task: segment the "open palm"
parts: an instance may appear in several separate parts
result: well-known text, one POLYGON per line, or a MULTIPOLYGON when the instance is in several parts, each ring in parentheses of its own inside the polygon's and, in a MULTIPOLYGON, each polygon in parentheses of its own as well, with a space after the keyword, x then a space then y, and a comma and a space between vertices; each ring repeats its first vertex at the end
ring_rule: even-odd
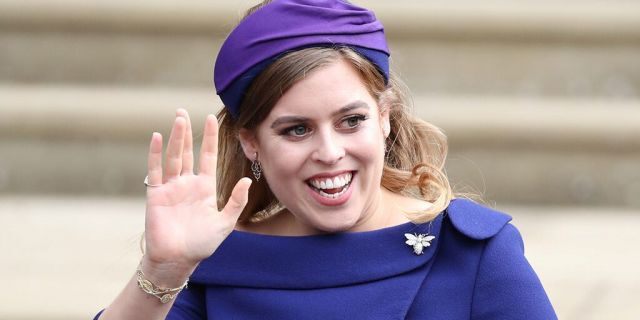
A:
POLYGON ((191 126, 189 116, 185 110, 179 109, 170 135, 163 168, 162 161, 162 136, 158 133, 154 133, 151 140, 148 161, 148 179, 145 227, 146 259, 157 264, 177 264, 187 266, 194 265, 212 254, 233 229, 247 201, 250 179, 244 178, 237 183, 228 202, 222 210, 218 210, 216 192, 216 175, 218 124, 214 115, 209 115, 206 120, 199 160, 199 168, 197 176, 193 171, 194 162, 191 126))

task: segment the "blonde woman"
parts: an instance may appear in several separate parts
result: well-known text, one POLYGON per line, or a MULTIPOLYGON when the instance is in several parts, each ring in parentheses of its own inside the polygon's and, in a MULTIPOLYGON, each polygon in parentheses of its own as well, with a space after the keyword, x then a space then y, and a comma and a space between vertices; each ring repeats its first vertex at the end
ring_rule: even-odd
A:
POLYGON ((190 119, 185 110, 178 111, 162 162, 162 137, 156 132, 151 139, 148 164, 145 252, 138 270, 115 301, 97 316, 102 319, 542 319, 557 318, 535 273, 524 258, 521 236, 509 222, 510 217, 468 201, 454 198, 443 170, 447 147, 445 137, 437 128, 408 114, 402 90, 389 70, 389 53, 382 26, 372 12, 344 1, 269 0, 254 8, 229 35, 218 56, 215 69, 216 89, 226 107, 216 116, 207 116, 196 175, 190 119))

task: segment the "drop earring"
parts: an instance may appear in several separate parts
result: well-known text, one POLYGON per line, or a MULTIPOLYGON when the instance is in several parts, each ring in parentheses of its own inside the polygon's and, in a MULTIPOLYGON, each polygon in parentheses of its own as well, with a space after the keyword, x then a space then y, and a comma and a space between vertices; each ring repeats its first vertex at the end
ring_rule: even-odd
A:
POLYGON ((251 170, 254 176, 256 181, 259 181, 260 177, 261 177, 262 169, 261 165, 258 159, 258 155, 256 151, 255 156, 255 157, 251 164, 251 170))

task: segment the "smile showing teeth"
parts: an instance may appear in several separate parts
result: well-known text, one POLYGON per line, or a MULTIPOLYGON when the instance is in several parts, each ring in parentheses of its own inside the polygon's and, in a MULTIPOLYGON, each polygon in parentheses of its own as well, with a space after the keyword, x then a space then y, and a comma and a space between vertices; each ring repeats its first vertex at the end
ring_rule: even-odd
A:
MULTIPOLYGON (((348 185, 351 181, 353 173, 349 172, 344 174, 337 176, 333 178, 317 179, 310 179, 309 182, 314 188, 318 189, 323 196, 327 195, 328 196, 338 194, 336 193, 330 193, 322 192, 322 190, 340 189, 348 185)), ((341 190, 339 193, 343 192, 345 190, 341 190)))
POLYGON ((313 198, 320 204, 324 206, 335 206, 342 205, 348 202, 349 199, 352 192, 351 183, 353 180, 355 172, 352 171, 348 172, 344 172, 335 176, 327 177, 326 175, 323 177, 317 177, 306 180, 307 185, 309 186, 308 190, 313 198))

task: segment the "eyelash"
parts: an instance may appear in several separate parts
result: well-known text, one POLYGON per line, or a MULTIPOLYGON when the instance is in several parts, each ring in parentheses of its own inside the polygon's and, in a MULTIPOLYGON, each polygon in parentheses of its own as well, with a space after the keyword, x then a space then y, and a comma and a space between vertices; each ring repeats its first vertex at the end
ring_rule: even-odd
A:
POLYGON ((346 123, 349 121, 353 120, 357 120, 357 124, 356 124, 353 126, 349 126, 346 128, 351 129, 357 128, 360 124, 362 122, 368 119, 368 116, 363 114, 356 114, 347 117, 342 120, 341 123, 346 123))
MULTIPOLYGON (((356 119, 358 123, 352 126, 348 126, 342 129, 351 130, 358 128, 361 122, 369 119, 368 115, 360 114, 354 114, 356 115, 351 115, 342 119, 339 123, 345 123, 356 119)), ((293 131, 302 127, 306 129, 305 134, 309 133, 309 130, 307 126, 303 124, 299 124, 294 126, 288 127, 284 129, 280 132, 280 135, 288 136, 296 138, 300 138, 305 135, 298 135, 293 134, 293 131)))

